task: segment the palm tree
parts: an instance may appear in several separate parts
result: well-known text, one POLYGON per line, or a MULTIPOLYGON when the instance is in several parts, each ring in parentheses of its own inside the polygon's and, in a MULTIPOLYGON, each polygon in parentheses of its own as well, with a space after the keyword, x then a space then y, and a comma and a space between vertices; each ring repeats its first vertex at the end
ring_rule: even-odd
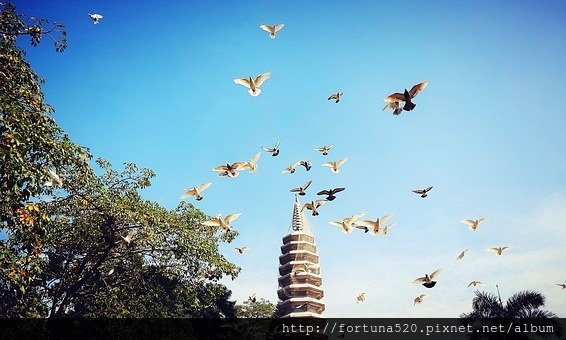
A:
POLYGON ((544 309, 545 297, 539 292, 526 290, 515 293, 503 303, 500 297, 492 293, 477 291, 472 303, 473 310, 469 313, 460 314, 462 325, 471 325, 474 331, 468 336, 472 339, 531 339, 533 335, 544 338, 556 337, 564 335, 564 329, 555 313, 544 309))

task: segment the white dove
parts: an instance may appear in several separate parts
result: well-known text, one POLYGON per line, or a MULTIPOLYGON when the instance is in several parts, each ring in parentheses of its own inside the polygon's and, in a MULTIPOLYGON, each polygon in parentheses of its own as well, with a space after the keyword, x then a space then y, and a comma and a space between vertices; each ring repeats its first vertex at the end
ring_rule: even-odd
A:
POLYGON ((88 13, 89 17, 93 20, 93 24, 99 24, 99 20, 103 18, 103 16, 99 14, 92 14, 88 13))
POLYGON ((296 169, 294 168, 302 163, 300 162, 302 161, 298 161, 285 168, 282 172, 282 174, 289 173, 294 173, 296 169))
POLYGON ((459 221, 462 223, 469 225, 470 230, 475 231, 476 231, 480 224, 488 219, 486 218, 481 218, 477 220, 468 219, 459 221))
POLYGON ((245 162, 240 166, 239 166, 238 170, 248 170, 250 174, 251 173, 255 173, 257 170, 257 162, 261 155, 261 153, 257 153, 257 154, 253 156, 251 160, 245 162))
POLYGON ((382 228, 384 227, 384 223, 388 220, 394 215, 392 214, 388 214, 384 216, 375 220, 362 220, 357 222, 356 224, 361 226, 368 227, 370 232, 373 236, 377 236, 378 234, 383 232, 382 228))
POLYGON ((217 226, 221 228, 221 231, 225 233, 233 229, 230 223, 236 219, 242 214, 240 213, 235 213, 233 214, 229 214, 223 218, 222 219, 221 214, 217 214, 213 219, 202 222, 203 225, 210 226, 217 226))
POLYGON ((60 187, 63 185, 62 181, 59 176, 56 172, 52 170, 48 170, 48 173, 50 177, 50 180, 46 181, 44 184, 44 185, 49 186, 56 186, 60 187))
POLYGON ((342 232, 346 234, 349 234, 354 230, 357 219, 358 219, 366 215, 366 212, 361 212, 359 213, 343 219, 339 221, 335 221, 327 222, 330 224, 334 226, 340 227, 342 228, 342 232))
POLYGON ((185 199, 191 196, 195 196, 196 200, 199 201, 203 199, 202 192, 203 191, 208 188, 212 184, 211 182, 207 182, 207 183, 200 184, 202 185, 191 187, 193 188, 186 189, 185 193, 181 196, 181 199, 185 199))
POLYGON ((415 298, 413 302, 413 306, 417 304, 421 304, 426 297, 428 297, 428 294, 421 294, 421 295, 415 298))
POLYGON ((284 24, 270 25, 263 24, 263 25, 258 26, 262 29, 268 32, 271 39, 275 39, 276 37, 276 33, 284 27, 284 24))
POLYGON ((504 251, 511 248, 510 246, 505 246, 503 247, 495 247, 487 249, 488 251, 492 251, 496 253, 497 255, 501 256, 504 251))
POLYGON ((349 158, 344 158, 344 159, 337 161, 325 162, 327 163, 322 164, 322 166, 326 166, 330 167, 331 172, 336 174, 340 172, 340 168, 348 159, 349 158))
POLYGON ((254 79, 251 77, 247 78, 249 79, 243 78, 238 78, 234 79, 235 83, 246 87, 249 89, 248 92, 251 96, 257 96, 261 93, 261 89, 258 88, 263 84, 263 82, 269 78, 271 74, 270 72, 266 72, 259 75, 254 79))

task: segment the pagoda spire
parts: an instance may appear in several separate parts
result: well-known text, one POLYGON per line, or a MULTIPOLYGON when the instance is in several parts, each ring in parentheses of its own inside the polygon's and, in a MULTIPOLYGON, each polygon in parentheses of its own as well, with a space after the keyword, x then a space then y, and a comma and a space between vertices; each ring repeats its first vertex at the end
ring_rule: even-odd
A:
POLYGON ((281 250, 279 273, 280 273, 278 295, 280 300, 277 305, 277 309, 279 317, 322 317, 325 306, 321 299, 325 293, 321 290, 322 280, 320 273, 319 257, 312 232, 309 224, 303 212, 297 194, 294 204, 291 226, 288 234, 283 237, 283 243, 281 250))

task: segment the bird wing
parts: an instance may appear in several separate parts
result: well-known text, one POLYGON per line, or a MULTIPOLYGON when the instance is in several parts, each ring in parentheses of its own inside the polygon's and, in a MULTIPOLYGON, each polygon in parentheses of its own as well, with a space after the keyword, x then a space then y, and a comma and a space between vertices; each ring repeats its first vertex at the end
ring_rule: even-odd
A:
POLYGON ((277 141, 277 142, 274 147, 274 149, 277 149, 279 147, 280 143, 280 141, 277 141))
POLYGON ((409 92, 409 93, 411 97, 412 98, 416 97, 428 84, 428 80, 424 82, 420 83, 413 86, 409 92))
POLYGON ((261 148, 265 151, 269 152, 273 152, 276 150, 272 148, 264 147, 262 146, 261 148))
POLYGON ((233 170, 244 170, 243 167, 249 164, 248 163, 247 161, 237 161, 239 162, 235 162, 229 167, 233 170))
POLYGON ((425 193, 431 190, 432 190, 433 186, 430 186, 425 189, 424 190, 425 193))
POLYGON ((331 194, 329 190, 323 190, 321 191, 320 191, 316 194, 319 195, 329 195, 331 194))
POLYGON ((271 73, 270 72, 266 72, 259 75, 255 78, 254 82, 256 86, 257 87, 261 86, 265 80, 266 80, 270 77, 271 73))
POLYGON ((471 226, 475 224, 475 221, 470 219, 465 219, 467 220, 461 220, 460 222, 471 226))
POLYGON ((509 246, 505 246, 501 248, 501 251, 503 251, 507 249, 508 249, 512 248, 509 246))
POLYGON ((356 221, 356 225, 366 227, 373 229, 377 226, 377 222, 370 220, 359 220, 361 221, 356 221))
POLYGON ((411 191, 418 194, 424 194, 425 192, 424 190, 416 189, 411 191))
POLYGON ((251 88, 250 81, 248 79, 244 78, 237 78, 233 81, 237 84, 244 86, 248 88, 251 88))
POLYGON ((302 212, 306 207, 306 209, 311 210, 315 209, 312 203, 305 203, 302 208, 301 211, 302 212))
POLYGON ((339 167, 343 165, 348 159, 347 157, 343 159, 337 162, 336 161, 336 166, 339 167))
POLYGON ((202 222, 203 225, 210 226, 220 226, 221 224, 219 220, 217 219, 211 219, 213 220, 209 220, 202 222))
POLYGON ((290 192, 300 192, 304 189, 301 187, 298 187, 291 189, 290 192))
POLYGON ((203 191, 209 187, 210 187, 212 183, 211 182, 207 182, 202 184, 197 187, 198 191, 202 192, 203 191))
POLYGON ((343 222, 341 221, 329 221, 328 223, 334 226, 342 228, 343 226, 343 222))
POLYGON ((394 214, 388 214, 380 218, 380 224, 382 224, 389 220, 393 215, 394 214))
POLYGON ((437 269, 437 270, 430 274, 429 276, 431 280, 438 277, 442 271, 444 269, 437 269))
POLYGON ((415 284, 419 284, 425 282, 426 282, 426 277, 420 277, 416 279, 412 282, 415 284))
POLYGON ((225 217, 224 218, 224 222, 228 223, 227 224, 238 218, 241 214, 242 213, 232 213, 234 214, 230 214, 225 217))
POLYGON ((328 202, 325 200, 317 200, 315 201, 314 202, 315 208, 317 208, 326 203, 328 202))
POLYGON ((273 33, 275 31, 275 27, 270 25, 268 25, 262 24, 264 25, 260 25, 259 27, 264 30, 270 33, 273 33))
POLYGON ((303 190, 305 190, 309 187, 312 182, 312 180, 309 181, 304 185, 302 187, 303 190))
POLYGON ((405 100, 404 94, 400 93, 394 93, 384 98, 384 101, 389 102, 400 102, 405 100))
POLYGON ((478 224, 479 224, 487 220, 489 218, 481 218, 478 220, 478 224))
POLYGON ((331 161, 329 162, 323 163, 322 166, 334 167, 336 163, 331 161))
POLYGON ((196 191, 194 187, 190 189, 186 189, 185 193, 181 196, 181 199, 183 199, 187 198, 196 194, 196 191))
POLYGON ((218 166, 212 169, 214 171, 225 171, 229 170, 228 166, 226 165, 222 165, 218 166))
POLYGON ((338 95, 337 94, 333 94, 327 98, 329 99, 327 100, 338 99, 338 95))
POLYGON ((340 188, 335 188, 330 190, 330 194, 335 194, 344 190, 346 189, 342 187, 340 188))
POLYGON ((284 27, 284 24, 280 24, 276 25, 273 27, 274 33, 279 31, 280 30, 284 27))

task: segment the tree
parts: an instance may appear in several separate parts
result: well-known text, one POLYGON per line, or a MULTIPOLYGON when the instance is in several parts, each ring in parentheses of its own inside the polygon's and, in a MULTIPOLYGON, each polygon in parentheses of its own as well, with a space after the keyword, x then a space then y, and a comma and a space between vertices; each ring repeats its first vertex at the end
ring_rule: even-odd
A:
POLYGON ((75 145, 50 117, 54 109, 45 103, 41 87, 43 80, 36 74, 26 60, 24 50, 14 45, 19 36, 30 35, 33 47, 46 35, 53 39, 57 51, 62 51, 66 45, 64 27, 58 23, 49 28, 49 21, 19 15, 12 4, 0 5, 0 125, 0 243, 0 317, 234 317, 234 302, 230 300, 231 292, 217 280, 228 274, 233 280, 241 270, 218 252, 219 242, 231 242, 239 234, 235 231, 222 232, 217 228, 204 226, 201 222, 209 217, 190 204, 182 202, 176 209, 168 210, 141 197, 140 190, 150 186, 154 173, 148 169, 139 169, 135 164, 125 163, 123 171, 118 172, 104 159, 96 159, 96 170, 91 165, 92 156, 87 148, 75 145), (51 34, 60 33, 58 40, 51 34), (33 22, 25 25, 24 19, 33 22))
POLYGON ((541 337, 549 337, 550 335, 561 336, 564 334, 564 329, 558 321, 558 317, 555 313, 543 309, 545 302, 544 296, 538 292, 526 290, 513 294, 504 304, 495 294, 477 291, 472 303, 473 310, 469 313, 464 313, 460 315, 463 325, 473 325, 478 331, 471 334, 470 337, 474 339, 481 339, 485 338, 494 339, 530 339, 533 333, 541 337), (505 331, 510 330, 509 332, 481 332, 482 328, 494 326, 498 327, 504 324, 505 331), (534 332, 520 332, 524 324, 535 326, 534 332), (548 332, 547 326, 551 326, 552 332, 548 332))
POLYGON ((274 304, 267 300, 262 298, 258 301, 244 301, 243 304, 237 305, 235 307, 236 314, 238 318, 246 318, 250 319, 255 318, 270 318, 275 317, 276 307, 274 304))

